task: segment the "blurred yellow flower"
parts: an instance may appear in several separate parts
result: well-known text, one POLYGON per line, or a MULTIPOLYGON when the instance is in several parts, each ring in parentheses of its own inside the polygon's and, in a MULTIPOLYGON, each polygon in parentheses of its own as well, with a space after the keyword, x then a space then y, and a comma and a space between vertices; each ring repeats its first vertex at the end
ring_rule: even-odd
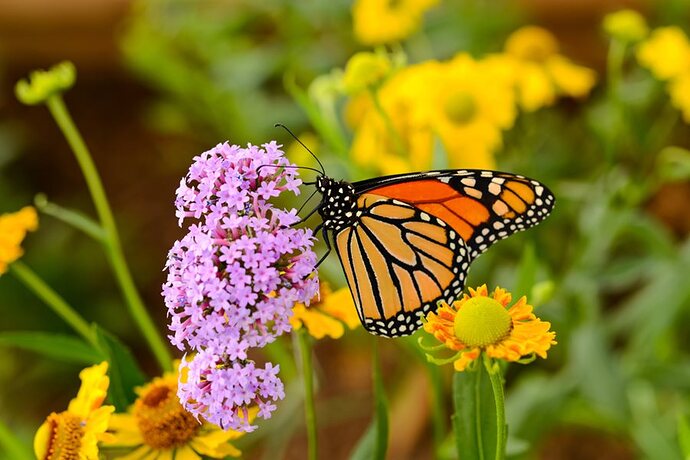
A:
POLYGON ((420 106, 422 102, 419 94, 425 94, 427 85, 431 84, 438 71, 439 62, 428 61, 423 63, 407 67, 395 73, 376 93, 380 103, 380 110, 376 108, 371 94, 364 94, 352 98, 348 104, 345 117, 348 123, 355 131, 351 149, 352 158, 359 165, 380 174, 392 174, 427 169, 431 166, 433 149, 433 134, 427 121, 421 118, 420 106))
MULTIPOLYGON (((204 458, 240 457, 241 452, 228 442, 244 435, 244 433, 231 430, 225 431, 215 425, 203 421, 199 421, 182 407, 177 396, 178 377, 176 372, 170 372, 154 379, 143 387, 136 389, 138 397, 127 414, 113 414, 108 428, 113 437, 105 443, 108 447, 127 448, 133 449, 130 453, 116 458, 123 460, 154 459, 159 460, 200 460, 204 458)), ((255 408, 248 413, 253 419, 259 409, 255 408)), ((175 368, 179 368, 179 363, 175 362, 175 368)))
POLYGON ((433 164, 436 139, 444 146, 448 168, 495 168, 494 152, 502 145, 502 130, 512 127, 516 116, 515 99, 510 79, 482 61, 477 61, 466 54, 462 54, 447 62, 429 61, 409 66, 397 72, 377 92, 380 103, 378 109, 372 98, 352 98, 345 117, 355 130, 351 153, 357 163, 383 174, 390 174, 429 169, 433 164))
POLYGON ((348 288, 344 287, 332 293, 329 283, 321 282, 319 300, 312 302, 308 308, 303 304, 296 304, 293 308, 293 314, 290 320, 292 327, 297 330, 304 326, 312 337, 320 340, 326 336, 336 339, 342 337, 345 331, 343 323, 350 329, 356 328, 360 323, 352 297, 348 288))
POLYGON ((645 18, 637 11, 629 9, 625 9, 607 15, 604 19, 603 24, 604 31, 610 36, 625 42, 636 42, 641 40, 646 37, 649 31, 645 18))
POLYGON ((38 218, 35 208, 27 206, 14 213, 0 215, 0 276, 7 271, 8 265, 18 259, 24 254, 21 245, 28 231, 35 231, 38 227, 38 218))
POLYGON ((680 110, 681 110, 684 122, 690 124, 690 71, 681 76, 672 80, 668 85, 668 88, 671 100, 673 106, 680 110))
POLYGON ((108 365, 106 361, 102 363, 82 370, 79 375, 82 383, 77 395, 70 403, 67 410, 59 413, 51 413, 37 431, 34 440, 34 450, 37 458, 41 460, 57 460, 74 459, 95 460, 99 458, 98 442, 110 440, 110 435, 106 433, 110 416, 114 410, 113 406, 102 404, 106 397, 109 381, 107 374, 108 365))
POLYGON ((346 65, 343 78, 343 85, 346 92, 350 94, 354 94, 369 89, 374 89, 382 84, 392 69, 390 58, 386 54, 378 52, 358 52, 351 57, 346 65))
POLYGON ((517 115, 514 94, 509 82, 491 68, 465 54, 460 54, 450 61, 443 64, 427 87, 423 114, 445 147, 448 157, 448 165, 452 168, 472 168, 491 169, 495 168, 493 152, 502 145, 502 130, 508 129, 512 126, 517 115))
POLYGON ((640 44, 637 53, 638 60, 642 66, 649 68, 655 77, 660 80, 668 80, 679 76, 690 71, 690 43, 685 33, 679 27, 673 26, 655 29, 652 33, 650 37, 644 42, 640 44))
MULTIPOLYGON (((464 370, 484 352, 488 357, 510 361, 516 361, 536 355, 546 359, 550 346, 556 344, 555 332, 549 331, 550 323, 542 321, 533 314, 533 307, 527 303, 524 295, 513 305, 509 307, 512 297, 510 293, 503 289, 497 287, 490 296, 486 284, 476 289, 469 288, 470 295, 465 295, 451 306, 443 303, 437 311, 429 313, 424 324, 424 330, 432 335, 446 347, 457 352, 454 356, 445 361, 453 361, 455 370, 459 372, 464 370)), ((439 361, 430 355, 431 361, 439 361)))
POLYGON ((356 0, 352 8, 354 34, 359 42, 366 45, 374 45, 391 43, 400 41, 415 32, 419 28, 424 12, 436 5, 439 0, 356 0))
POLYGON ((519 104, 525 110, 530 112, 553 104, 559 95, 579 98, 587 96, 595 83, 596 75, 593 70, 574 64, 568 59, 558 53, 558 44, 554 36, 547 30, 536 26, 529 26, 519 29, 509 36, 505 45, 505 54, 491 57, 486 60, 491 66, 502 69, 502 74, 511 75, 517 92, 519 104))

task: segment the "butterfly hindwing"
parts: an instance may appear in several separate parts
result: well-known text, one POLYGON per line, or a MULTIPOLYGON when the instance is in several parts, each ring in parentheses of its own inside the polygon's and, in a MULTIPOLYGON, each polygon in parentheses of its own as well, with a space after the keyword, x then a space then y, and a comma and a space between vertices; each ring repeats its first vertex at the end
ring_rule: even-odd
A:
POLYGON ((438 301, 443 300, 449 303, 456 299, 461 293, 469 262, 467 246, 457 231, 441 219, 408 203, 366 192, 357 199, 358 222, 335 233, 335 243, 361 322, 368 331, 377 335, 392 337, 410 334, 420 327, 422 316, 435 309, 438 301))
POLYGON ((405 202, 444 221, 456 231, 467 244, 470 260, 482 253, 495 242, 517 232, 536 225, 548 216, 554 204, 554 197, 547 187, 537 181, 514 174, 483 170, 444 170, 385 177, 354 183, 355 191, 375 194, 405 202))

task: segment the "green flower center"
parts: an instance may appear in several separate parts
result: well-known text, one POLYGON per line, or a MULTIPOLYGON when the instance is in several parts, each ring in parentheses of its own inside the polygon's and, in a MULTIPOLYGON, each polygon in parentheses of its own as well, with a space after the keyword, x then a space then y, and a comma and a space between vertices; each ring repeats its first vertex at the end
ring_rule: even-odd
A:
POLYGON ((457 124, 465 124, 473 119, 477 112, 477 106, 474 97, 470 94, 466 92, 456 92, 448 97, 445 102, 444 109, 447 116, 451 121, 457 124))
POLYGON ((454 330, 457 338, 469 347, 485 347, 498 342, 508 335, 512 327, 512 319, 506 308, 497 301, 489 297, 481 296, 468 299, 457 312, 454 322, 454 330))

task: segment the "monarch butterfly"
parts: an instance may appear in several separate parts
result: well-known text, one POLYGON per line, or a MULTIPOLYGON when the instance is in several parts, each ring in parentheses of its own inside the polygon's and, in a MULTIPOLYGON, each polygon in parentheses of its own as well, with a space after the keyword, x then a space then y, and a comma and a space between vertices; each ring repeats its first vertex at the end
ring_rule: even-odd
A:
POLYGON ((315 182, 311 183, 322 196, 321 202, 307 217, 318 211, 323 221, 314 230, 315 234, 321 231, 328 249, 317 266, 330 254, 332 239, 344 271, 361 323, 370 333, 387 337, 410 335, 421 326, 423 317, 442 300, 449 304, 461 295, 467 271, 472 261, 494 243, 516 232, 535 226, 548 216, 555 203, 554 195, 543 183, 520 175, 488 170, 440 170, 379 177, 351 183, 326 176, 322 164, 310 150, 303 145, 315 157, 321 168, 315 182))

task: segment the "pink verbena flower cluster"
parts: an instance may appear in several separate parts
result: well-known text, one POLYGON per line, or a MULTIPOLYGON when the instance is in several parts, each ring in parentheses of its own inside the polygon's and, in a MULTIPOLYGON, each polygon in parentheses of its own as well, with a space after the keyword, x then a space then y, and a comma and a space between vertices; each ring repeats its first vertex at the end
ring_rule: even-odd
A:
POLYGON ((287 211, 275 207, 268 201, 286 191, 298 194, 300 182, 295 169, 281 167, 290 165, 275 141, 259 147, 250 145, 246 148, 221 144, 197 157, 177 190, 176 209, 180 224, 190 221, 187 234, 173 245, 166 264, 168 278, 163 287, 163 294, 170 318, 171 342, 182 350, 195 352, 193 356, 182 361, 180 374, 187 376, 180 382, 178 394, 183 404, 190 412, 224 428, 248 431, 253 430, 246 417, 248 406, 258 405, 260 417, 268 418, 275 407, 274 402, 284 397, 283 384, 277 376, 279 368, 269 363, 262 368, 247 357, 250 349, 264 346, 291 329, 289 319, 294 303, 307 303, 318 293, 318 279, 314 276, 316 257, 312 249, 313 239, 311 230, 290 227, 298 220, 295 210, 287 211))

